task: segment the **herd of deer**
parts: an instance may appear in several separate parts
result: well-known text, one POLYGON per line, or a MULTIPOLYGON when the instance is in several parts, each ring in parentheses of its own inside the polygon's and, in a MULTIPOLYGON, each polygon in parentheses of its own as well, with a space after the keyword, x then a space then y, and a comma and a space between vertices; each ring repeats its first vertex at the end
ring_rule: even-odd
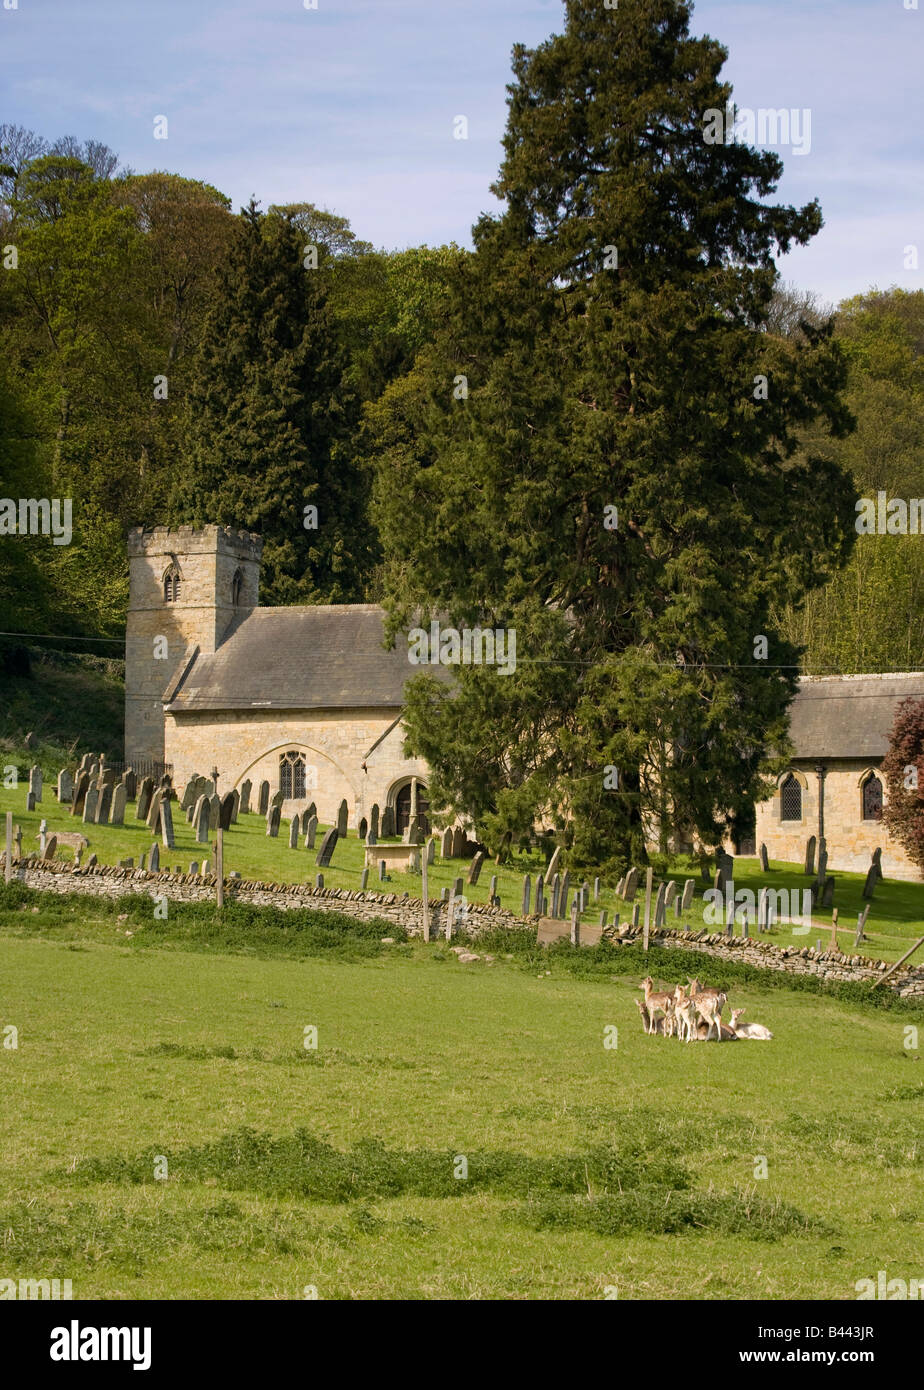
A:
POLYGON ((773 1034, 762 1024, 738 1022, 745 1010, 740 1008, 732 1011, 729 1024, 722 1023, 721 1013, 728 997, 723 990, 704 988, 696 978, 688 979, 688 986, 678 985, 671 992, 654 992, 652 978, 648 975, 638 987, 644 991, 644 1001, 636 1000, 646 1034, 658 1033, 668 1036, 676 1035, 681 1041, 709 1040, 714 1030, 716 1041, 741 1039, 770 1040, 773 1034))

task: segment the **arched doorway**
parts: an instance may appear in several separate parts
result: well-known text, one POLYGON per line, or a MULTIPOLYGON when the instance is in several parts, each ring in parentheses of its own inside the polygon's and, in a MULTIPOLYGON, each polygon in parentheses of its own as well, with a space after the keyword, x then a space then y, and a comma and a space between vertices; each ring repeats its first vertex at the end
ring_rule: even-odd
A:
MULTIPOLYGON (((409 826, 411 817, 412 785, 408 783, 398 791, 395 800, 396 833, 401 836, 409 826)), ((428 815, 429 805, 426 785, 418 781, 417 786, 417 812, 420 827, 425 835, 430 835, 430 824, 428 815)))

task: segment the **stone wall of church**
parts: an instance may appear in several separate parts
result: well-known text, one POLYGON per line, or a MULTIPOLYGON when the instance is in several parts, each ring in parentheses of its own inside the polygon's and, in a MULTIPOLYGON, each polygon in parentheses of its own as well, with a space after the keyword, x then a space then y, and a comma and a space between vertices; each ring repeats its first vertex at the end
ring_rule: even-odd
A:
MULTIPOLYGON (((827 763, 824 797, 824 819, 829 871, 841 870, 865 874, 869 867, 873 850, 882 847, 882 867, 886 878, 920 880, 921 875, 900 846, 894 842, 882 822, 862 820, 862 781, 870 771, 878 771, 879 759, 846 759, 827 763)), ((797 863, 804 860, 806 842, 810 836, 818 834, 818 778, 810 761, 793 762, 792 769, 802 786, 802 819, 798 821, 781 821, 779 791, 757 807, 756 842, 765 842, 770 859, 797 863)))
POLYGON ((341 800, 347 799, 351 829, 364 817, 368 820, 374 802, 383 810, 399 786, 415 776, 426 782, 427 766, 421 759, 406 759, 403 752, 404 733, 400 724, 390 729, 401 712, 396 709, 354 709, 287 713, 274 710, 237 710, 217 712, 187 712, 166 715, 165 756, 174 766, 174 786, 181 789, 193 774, 209 775, 216 766, 219 772, 219 791, 225 793, 249 779, 253 785, 252 805, 255 809, 259 782, 267 780, 273 794, 279 789, 280 756, 292 749, 304 755, 307 775, 306 796, 283 803, 284 817, 314 800, 321 823, 335 823, 341 800))

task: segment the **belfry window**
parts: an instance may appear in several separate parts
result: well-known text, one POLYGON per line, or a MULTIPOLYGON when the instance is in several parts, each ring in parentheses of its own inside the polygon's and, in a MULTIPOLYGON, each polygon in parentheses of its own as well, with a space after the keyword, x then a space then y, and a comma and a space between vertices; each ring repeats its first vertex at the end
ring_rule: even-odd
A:
POLYGON ((179 567, 174 562, 166 571, 163 578, 164 603, 177 603, 180 597, 181 577, 179 567))
POLYGON ((883 804, 883 786, 881 781, 874 773, 864 782, 862 790, 862 820, 867 821, 878 821, 882 820, 883 804))
POLYGON ((232 605, 236 607, 240 606, 241 600, 243 581, 243 575, 241 570, 237 569, 232 580, 232 605))
POLYGON ((780 817, 782 821, 802 821, 802 787, 796 778, 790 773, 786 777, 781 785, 780 792, 780 817))
POLYGON ((304 756, 295 751, 289 751, 280 756, 279 779, 279 790, 285 799, 293 798, 297 799, 305 797, 306 787, 306 764, 304 756))

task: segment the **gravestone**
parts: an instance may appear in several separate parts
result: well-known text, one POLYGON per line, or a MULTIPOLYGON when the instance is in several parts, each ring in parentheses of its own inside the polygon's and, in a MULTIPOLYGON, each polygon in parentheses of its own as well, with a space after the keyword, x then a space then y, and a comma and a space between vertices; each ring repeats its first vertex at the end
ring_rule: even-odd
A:
POLYGON ((393 807, 387 805, 382 813, 381 824, 381 839, 389 839, 395 837, 395 816, 393 807))
POLYGON ((329 866, 340 834, 336 827, 332 827, 324 834, 316 859, 316 865, 321 868, 329 866))
POLYGON ((833 906, 834 895, 836 882, 835 878, 829 876, 825 879, 823 887, 821 902, 823 907, 829 907, 833 906))
POLYGON ((413 845, 422 843, 423 839, 423 832, 419 815, 414 815, 410 818, 405 837, 406 843, 413 845))
POLYGON ((677 897, 679 890, 679 885, 675 880, 671 880, 667 883, 664 898, 664 902, 665 910, 669 909, 677 897))
POLYGON ((231 825, 236 824, 238 820, 241 796, 239 790, 235 789, 231 792, 232 801, 231 818, 231 825))
POLYGON ((683 912, 689 911, 692 903, 695 890, 695 880, 691 878, 685 881, 681 906, 683 912))
POLYGON ((370 816, 370 831, 375 838, 373 844, 377 842, 379 836, 380 824, 380 809, 377 802, 372 805, 370 816))
POLYGON ((126 785, 123 781, 116 786, 113 792, 110 819, 110 824, 114 826, 123 826, 126 806, 128 798, 126 785))
POLYGON ((535 906, 535 914, 540 915, 545 915, 544 879, 541 873, 537 879, 536 885, 535 906))
POLYGON ((140 856, 139 863, 139 867, 141 871, 146 871, 147 852, 143 852, 140 856))
POLYGON ((502 865, 508 863, 510 856, 510 847, 512 839, 512 831, 504 831, 498 851, 495 858, 496 865, 502 865))
POLYGON ((814 875, 815 856, 816 846, 816 837, 813 835, 808 838, 806 844, 804 866, 804 873, 814 875))
POLYGON ((164 797, 163 789, 158 788, 153 793, 150 803, 146 820, 146 824, 149 830, 156 834, 160 821, 160 805, 164 797))
POLYGON ((104 825, 108 823, 112 801, 113 789, 111 785, 107 783, 103 785, 98 797, 96 816, 96 823, 104 825))
POLYGON ((57 836, 53 834, 47 840, 44 848, 43 859, 48 860, 54 860, 57 849, 57 836))
POLYGON ((43 782, 41 769, 39 765, 35 765, 30 769, 29 778, 29 791, 34 794, 36 803, 42 802, 42 790, 43 782))
POLYGON ((876 871, 879 879, 883 879, 884 875, 881 866, 881 861, 882 849, 877 847, 873 852, 871 865, 876 871))
POLYGON ((361 877, 361 891, 365 891, 367 888, 369 872, 369 867, 364 867, 361 877))
MULTIPOLYGON (((228 792, 219 802, 218 826, 224 831, 228 831, 233 823, 234 805, 234 792, 228 792)), ((210 804, 210 823, 211 821, 211 802, 210 804)))
POLYGON ((554 851, 546 868, 545 876, 547 882, 551 876, 553 878, 558 870, 561 860, 562 850, 560 845, 554 851))
POLYGON ((858 916, 857 929, 854 944, 855 949, 859 946, 864 939, 864 931, 870 908, 868 903, 867 905, 858 916))
POLYGON ((69 770, 65 768, 60 771, 57 780, 57 797, 59 804, 67 804, 72 801, 73 793, 73 782, 69 770))
POLYGON ((531 890, 531 884, 530 875, 526 874, 523 881, 522 900, 522 915, 527 916, 530 912, 531 890))
POLYGON ((83 814, 86 795, 90 784, 89 776, 87 772, 83 772, 78 775, 75 787, 71 807, 71 815, 74 816, 83 814))
POLYGON ((221 821, 221 816, 222 804, 221 797, 215 792, 209 798, 209 822, 211 831, 219 828, 221 821))
POLYGON ((210 804, 208 798, 204 795, 200 795, 193 812, 193 824, 195 828, 196 841, 200 844, 207 844, 209 840, 210 820, 210 804))
POLYGON ((593 888, 593 900, 595 904, 599 901, 600 883, 600 878, 595 876, 593 888))
POLYGON ((625 902, 633 903, 638 887, 639 873, 638 869, 633 866, 630 869, 626 880, 624 892, 622 896, 625 902))
POLYGON ((180 802, 180 807, 184 812, 188 812, 195 804, 199 796, 198 787, 199 779, 195 774, 189 778, 186 784, 182 798, 180 802))
POLYGON ((567 913, 568 896, 570 887, 570 874, 567 869, 562 877, 559 889, 559 917, 565 917, 567 913))
POLYGON ((311 801, 303 813, 302 818, 303 825, 305 825, 310 818, 317 815, 317 808, 315 802, 311 801))
POLYGON ((476 885, 477 883, 484 860, 484 853, 479 851, 472 860, 468 875, 468 881, 469 885, 476 885))
POLYGON ((96 867, 98 863, 97 855, 93 852, 88 859, 86 867, 91 868, 96 867))
POLYGON ((126 787, 126 794, 128 802, 136 799, 138 782, 137 775, 132 767, 128 767, 125 771, 122 779, 126 787))
POLYGON ((365 842, 368 831, 368 823, 366 817, 361 817, 359 821, 358 832, 359 839, 365 842))
POLYGON ((99 795, 95 786, 91 786, 87 789, 82 818, 84 823, 94 823, 99 795))
POLYGON ((308 819, 305 828, 305 834, 304 847, 312 850, 315 846, 316 835, 318 826, 318 819, 316 815, 311 815, 308 819))
POLYGON ((386 882, 386 870, 387 868, 385 860, 379 860, 379 878, 380 882, 386 882))
POLYGON ((551 892, 551 903, 549 915, 553 918, 557 918, 560 916, 559 909, 561 880, 557 872, 552 879, 551 892))
POLYGON ((489 900, 492 904, 497 894, 497 875, 492 875, 489 887, 489 900))
POLYGON ((144 777, 142 781, 139 790, 136 807, 136 818, 146 821, 154 791, 153 780, 149 777, 144 777))
POLYGON ((874 895, 874 891, 878 878, 875 866, 871 866, 867 873, 862 893, 863 898, 871 901, 874 895))
POLYGON ((451 828, 446 828, 442 834, 441 845, 441 858, 445 860, 452 857, 453 839, 453 833, 451 828))
POLYGON ((734 857, 721 849, 716 854, 717 877, 716 887, 724 894, 726 884, 734 880, 734 857))
POLYGON ((767 848, 765 843, 761 842, 759 849, 759 853, 761 869, 764 873, 769 872, 769 862, 767 848))
POLYGON ((761 887, 758 893, 757 910, 757 928, 758 934, 763 931, 767 930, 767 923, 769 895, 769 891, 767 887, 761 887))
POLYGON ((27 812, 33 812, 36 808, 36 797, 34 791, 28 790, 26 798, 26 808, 27 812))
POLYGON ((453 829, 452 848, 452 852, 451 857, 455 859, 463 857, 465 838, 464 832, 461 827, 457 826, 453 829))
POLYGON ((318 890, 323 890, 324 886, 324 877, 323 873, 317 873, 315 881, 315 888, 318 890))
POLYGON ((580 910, 585 912, 589 904, 590 890, 590 885, 586 880, 582 882, 580 893, 580 910))
POLYGON ((267 816, 269 805, 270 787, 269 782, 264 780, 260 783, 258 801, 258 814, 262 816, 267 816))
POLYGON ((159 846, 155 843, 152 847, 150 853, 150 871, 157 874, 160 870, 160 861, 159 846))
POLYGON ((175 845, 171 803, 169 797, 164 796, 160 801, 160 826, 162 842, 165 849, 173 849, 175 845))
POLYGON ((189 867, 189 871, 190 875, 198 876, 200 866, 198 861, 192 861, 189 867))
POLYGON ((291 818, 289 829, 288 845, 290 849, 298 849, 298 844, 300 827, 298 813, 291 818))
POLYGON ((279 806, 275 805, 271 805, 267 813, 266 820, 266 836, 273 838, 277 838, 279 833, 281 814, 279 806))
POLYGON ((654 925, 655 929, 662 928, 665 924, 665 914, 666 886, 663 881, 659 886, 657 892, 654 911, 654 925))
POLYGON ((454 882, 452 895, 455 899, 463 896, 463 881, 461 876, 456 878, 454 882))
POLYGON ((435 858, 436 842, 434 838, 430 838, 427 842, 426 853, 426 861, 429 866, 435 863, 435 858))
POLYGON ((343 799, 338 809, 337 820, 337 827, 338 837, 345 838, 348 830, 348 805, 346 799, 343 799))
POLYGON ((250 813, 250 801, 252 790, 252 783, 249 779, 245 779, 241 786, 240 793, 240 801, 238 811, 239 815, 246 815, 250 813))

